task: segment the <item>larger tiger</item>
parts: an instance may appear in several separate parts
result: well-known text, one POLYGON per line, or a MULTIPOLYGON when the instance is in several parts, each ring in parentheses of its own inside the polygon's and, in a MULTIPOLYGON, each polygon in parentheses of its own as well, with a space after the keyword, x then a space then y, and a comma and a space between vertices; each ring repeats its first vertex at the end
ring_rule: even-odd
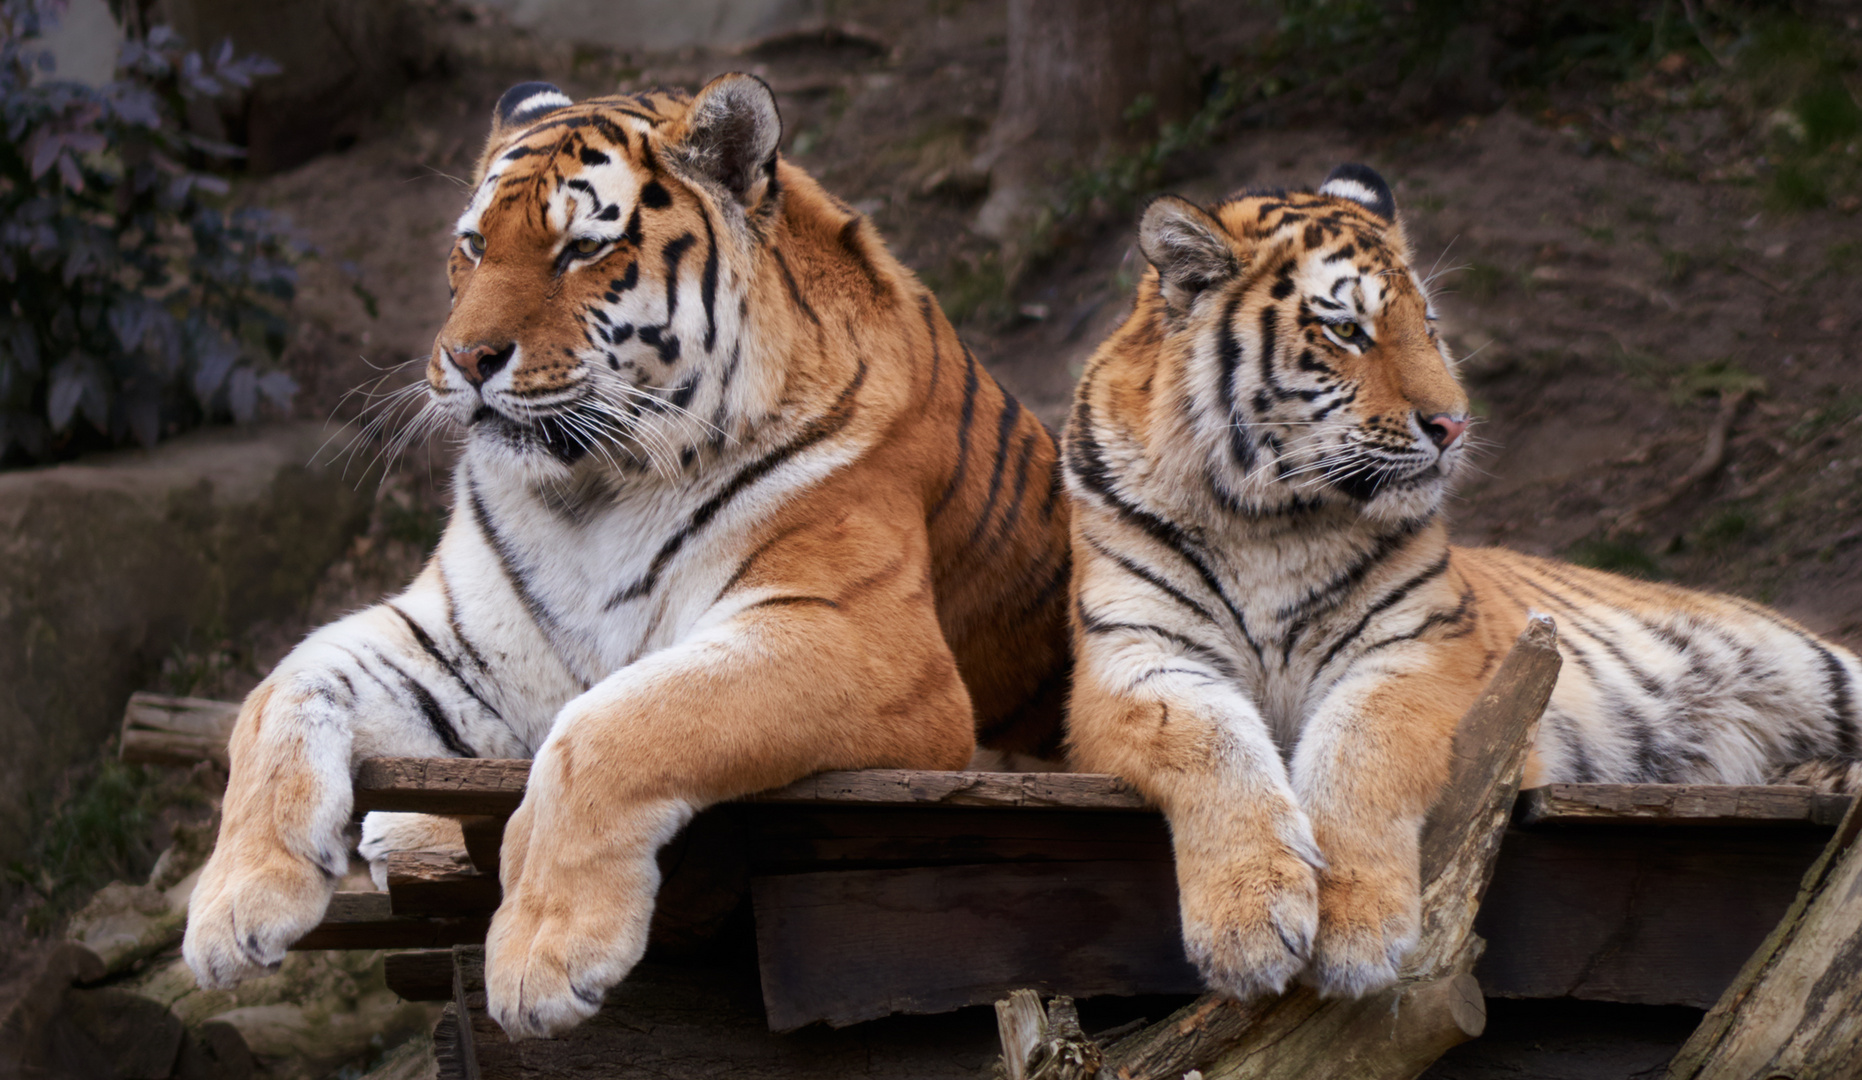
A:
POLYGON ((488 1010, 513 1037, 545 1036, 585 1019, 642 955, 658 880, 654 854, 700 807, 832 768, 963 768, 978 742, 1034 754, 1056 748, 1066 665, 1067 511, 1052 437, 961 346, 931 295, 883 247, 868 224, 777 153, 781 125, 771 90, 751 75, 725 75, 698 91, 572 101, 551 85, 526 83, 503 95, 448 264, 453 302, 426 369, 431 405, 464 433, 449 524, 434 556, 404 594, 312 633, 247 697, 235 727, 221 836, 192 899, 184 955, 203 986, 225 986, 279 964, 287 946, 318 922, 346 863, 352 765, 368 755, 534 757, 528 789, 502 843, 502 899, 487 940, 488 1010))
POLYGON ((1068 726, 1073 762, 1130 778, 1166 811, 1174 835, 1185 946, 1211 987, 1242 997, 1281 990, 1298 976, 1330 995, 1360 996, 1392 984, 1419 931, 1418 831, 1449 770, 1453 729, 1535 609, 1555 619, 1564 663, 1527 767, 1526 781, 1755 783, 1814 779, 1851 790, 1862 780, 1856 715, 1858 659, 1772 612, 1741 600, 1632 580, 1510 551, 1451 547, 1440 507, 1466 461, 1469 406, 1384 180, 1365 166, 1340 166, 1316 192, 1251 191, 1206 210, 1174 197, 1155 200, 1142 216, 1139 245, 1150 264, 1130 316, 1088 363, 1064 440, 1074 515, 1076 673, 1068 726))

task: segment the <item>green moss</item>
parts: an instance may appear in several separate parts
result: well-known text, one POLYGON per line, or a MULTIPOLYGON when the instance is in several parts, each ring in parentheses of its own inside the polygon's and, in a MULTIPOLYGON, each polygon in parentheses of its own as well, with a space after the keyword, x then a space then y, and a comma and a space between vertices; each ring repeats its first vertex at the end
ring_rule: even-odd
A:
POLYGON ((1649 580, 1660 580, 1665 576, 1655 556, 1633 541, 1595 538, 1581 541, 1565 552, 1567 560, 1582 566, 1649 580))

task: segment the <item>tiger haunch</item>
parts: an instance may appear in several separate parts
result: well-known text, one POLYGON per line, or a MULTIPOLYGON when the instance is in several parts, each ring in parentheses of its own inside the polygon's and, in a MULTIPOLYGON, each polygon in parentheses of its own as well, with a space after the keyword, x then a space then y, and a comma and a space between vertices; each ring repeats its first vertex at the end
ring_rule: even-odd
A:
MULTIPOLYGON (((203 985, 224 986, 271 966, 320 916, 343 864, 353 762, 374 755, 535 757, 527 798, 505 833, 502 901, 487 944, 488 1008, 513 1037, 548 1035, 584 1019, 640 956, 658 884, 654 852, 702 806, 837 767, 962 768, 978 743, 1021 754, 1055 750, 1065 667, 1066 514, 1052 437, 975 362, 923 287, 889 254, 864 220, 775 153, 781 127, 769 89, 751 76, 728 75, 692 95, 660 93, 572 101, 545 83, 516 87, 502 99, 448 265, 454 302, 427 369, 431 411, 465 433, 450 521, 436 553, 406 593, 311 634, 246 701, 232 741, 232 772, 219 844, 192 903, 184 953, 203 985)), ((439 835, 415 821, 384 819, 364 830, 371 859, 439 835)))
POLYGON ((1451 547, 1439 510, 1467 454, 1468 402, 1410 254, 1388 185, 1366 166, 1341 166, 1317 192, 1246 192, 1207 211, 1173 197, 1153 201, 1140 224, 1140 244, 1151 265, 1129 317, 1087 364, 1064 441, 1067 481, 1073 500, 1075 678, 1068 741, 1075 766, 1125 775, 1163 807, 1173 826, 1186 946, 1211 986, 1241 996, 1278 991, 1299 976, 1329 994, 1362 995, 1392 984, 1418 934, 1418 834, 1447 774, 1453 730, 1533 611, 1556 620, 1564 664, 1528 765, 1526 781, 1761 783, 1786 777, 1854 788, 1858 783, 1857 659, 1767 610, 1740 600, 1631 580, 1513 552, 1451 547))

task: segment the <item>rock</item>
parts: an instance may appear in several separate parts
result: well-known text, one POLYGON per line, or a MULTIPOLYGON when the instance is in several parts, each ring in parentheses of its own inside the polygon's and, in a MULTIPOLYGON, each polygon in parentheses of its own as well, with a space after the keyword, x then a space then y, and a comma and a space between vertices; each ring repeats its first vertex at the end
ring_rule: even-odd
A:
POLYGON ((387 1053, 381 1063, 364 1075, 360 1080, 437 1080, 438 1066, 432 1035, 428 1032, 408 1039, 387 1053))
POLYGON ((238 1031, 230 1025, 219 1022, 210 1022, 188 1032, 173 1072, 174 1080, 249 1080, 254 1071, 253 1056, 238 1031))
POLYGON ((219 1021, 237 1030, 268 1080, 312 1080, 364 1058, 371 1049, 429 1033, 441 1009, 437 1004, 404 1002, 385 985, 381 952, 289 952, 278 973, 250 981, 232 990, 201 990, 180 959, 156 967, 132 980, 136 992, 169 1006, 191 1029, 219 1021))
POLYGON ((5 987, 0 989, 0 1078, 43 1073, 43 1064, 57 1052, 60 1034, 53 1029, 67 990, 74 982, 93 981, 105 976, 104 962, 86 947, 75 942, 63 942, 46 949, 35 965, 28 965, 5 987))
POLYGON ((194 433, 150 449, 101 455, 58 466, 0 473, 0 643, 0 746, 0 865, 22 858, 33 830, 33 805, 46 805, 54 780, 74 761, 91 758, 120 722, 130 693, 149 684, 160 664, 192 629, 249 626, 297 610, 367 520, 373 492, 334 468, 307 466, 329 435, 322 424, 306 423, 251 430, 218 429, 194 433))
POLYGON ((67 932, 68 938, 87 946, 100 958, 110 973, 122 971, 138 961, 179 943, 185 930, 186 904, 176 905, 160 890, 147 886, 135 886, 113 881, 97 893, 72 919, 67 932))
POLYGON ((170 1010, 156 1002, 122 989, 68 990, 59 1021, 74 1028, 97 1052, 84 1055, 89 1061, 107 1063, 108 1071, 89 1072, 93 1064, 76 1075, 116 1076, 122 1080, 167 1080, 176 1064, 185 1034, 181 1021, 170 1010))

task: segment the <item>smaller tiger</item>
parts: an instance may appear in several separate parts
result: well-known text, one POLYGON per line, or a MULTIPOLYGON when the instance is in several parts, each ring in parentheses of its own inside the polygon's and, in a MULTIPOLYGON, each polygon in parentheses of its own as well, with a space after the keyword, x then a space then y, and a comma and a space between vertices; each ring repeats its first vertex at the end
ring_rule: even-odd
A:
POLYGON ((1249 191, 1208 210, 1165 196, 1143 213, 1139 241, 1150 266, 1128 320, 1096 351, 1079 385, 1064 444, 1075 569, 1071 606, 1077 663, 1067 735, 1074 767, 1124 775, 1164 809, 1174 833, 1185 947, 1212 988, 1240 997, 1280 991, 1297 976, 1327 995, 1359 996, 1391 986, 1419 935, 1419 828, 1448 776, 1454 728, 1535 610, 1556 619, 1563 666, 1527 765, 1526 782, 1803 782, 1852 791, 1862 784, 1855 705, 1862 671, 1855 656, 1748 601, 1628 579, 1511 551, 1451 547, 1440 508, 1468 455, 1469 404, 1384 180, 1366 166, 1344 165, 1315 192, 1249 191))

